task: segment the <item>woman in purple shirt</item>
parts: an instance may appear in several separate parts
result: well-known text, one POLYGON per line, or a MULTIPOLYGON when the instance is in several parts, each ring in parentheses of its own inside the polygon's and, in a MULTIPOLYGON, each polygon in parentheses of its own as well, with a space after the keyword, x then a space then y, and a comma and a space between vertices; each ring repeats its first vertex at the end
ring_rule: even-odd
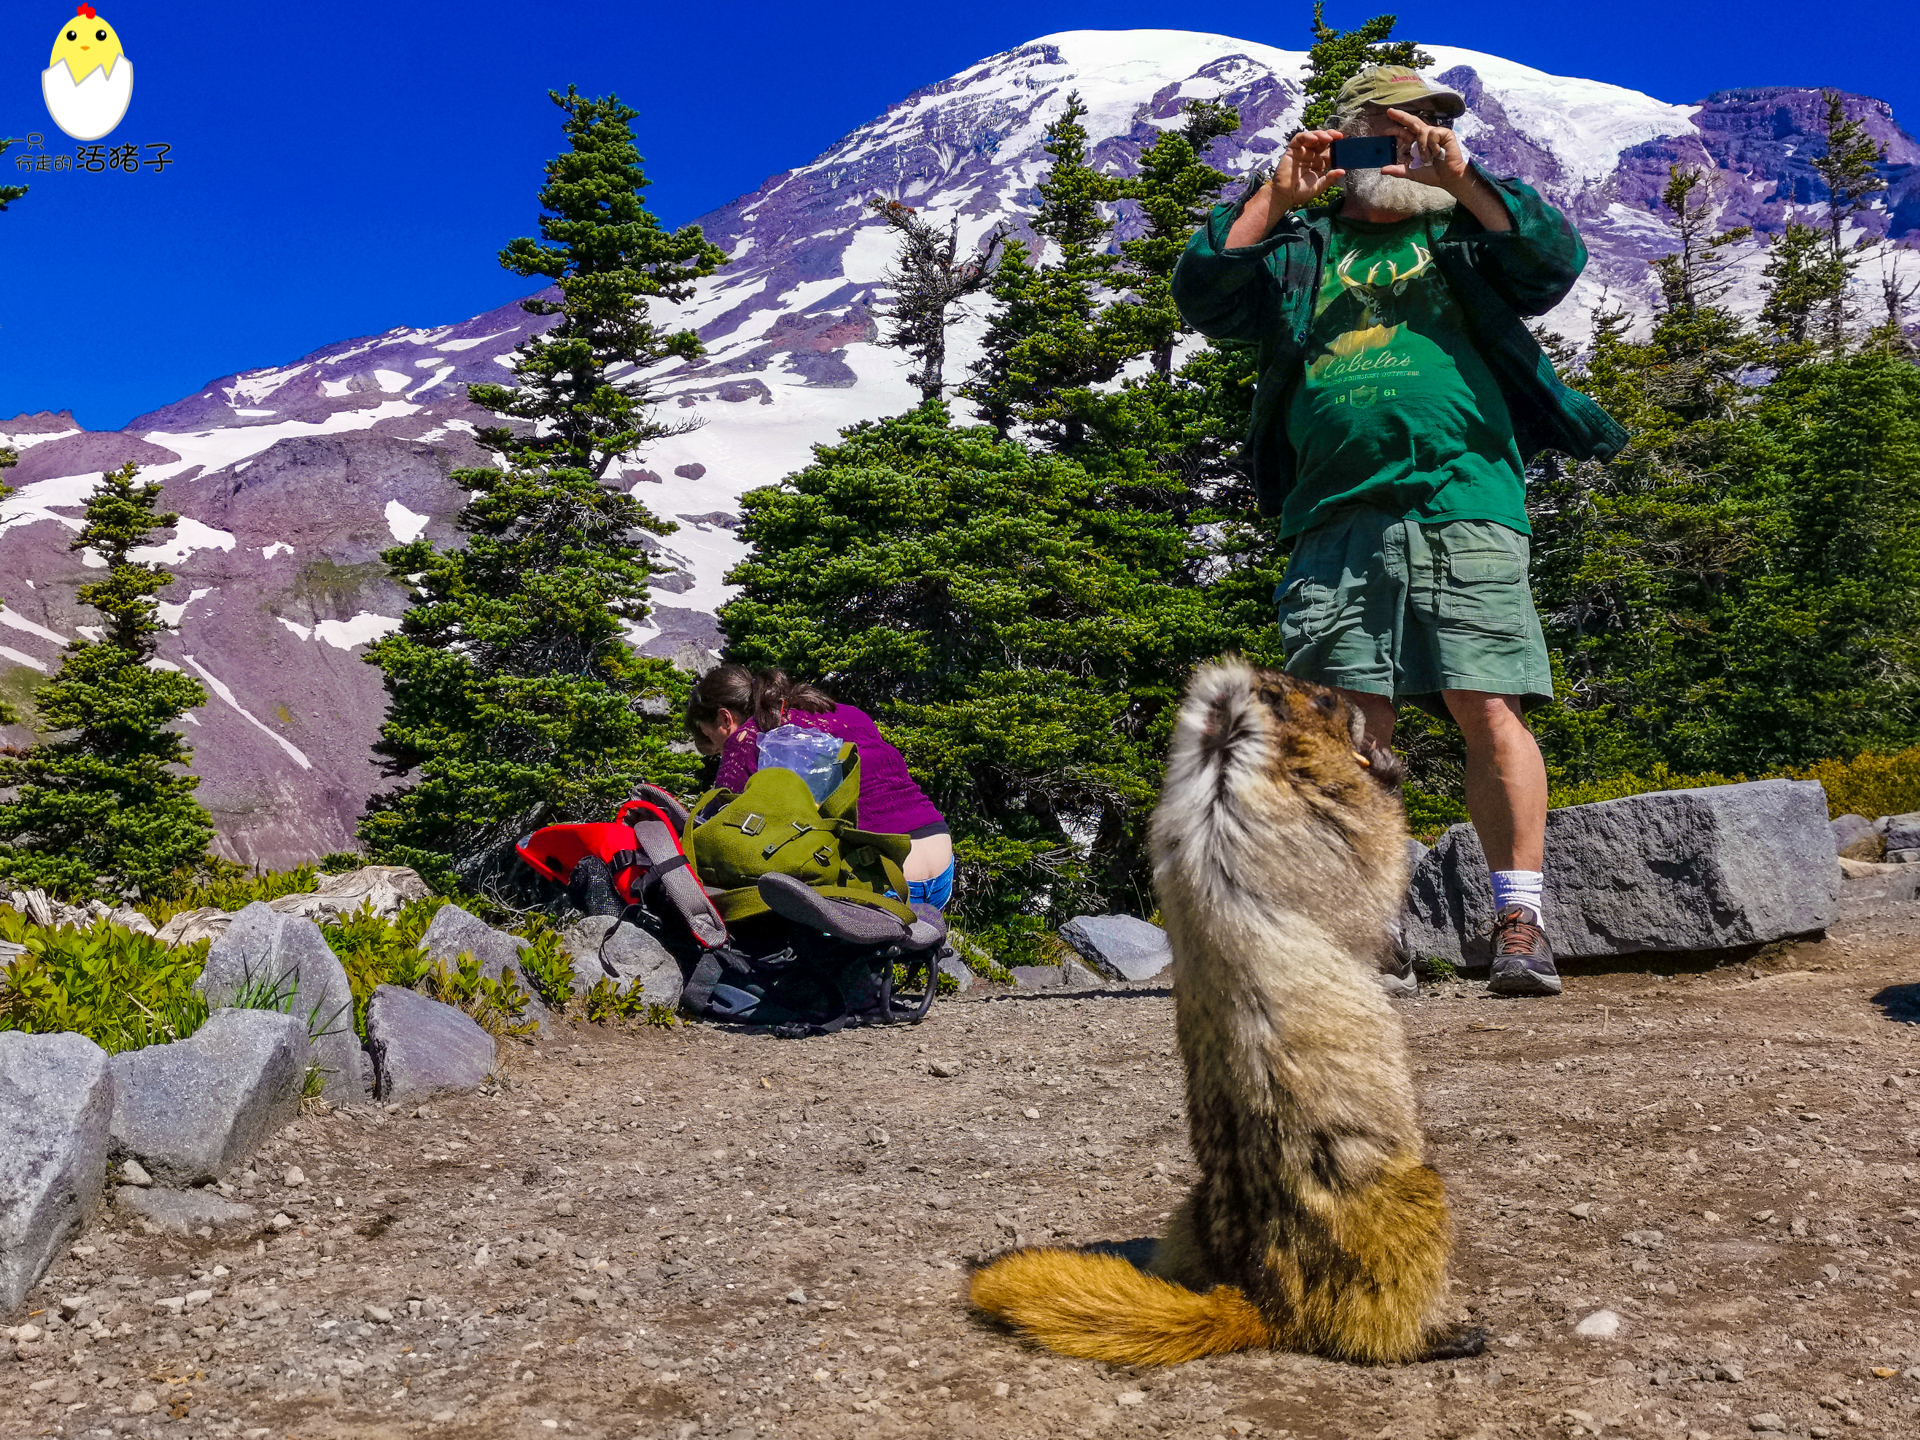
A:
POLYGON ((686 718, 698 752, 722 757, 715 785, 738 793, 758 767, 757 736, 785 724, 819 730, 858 747, 861 776, 857 815, 861 829, 910 836, 913 845, 902 869, 909 884, 908 900, 944 908, 951 898, 956 868, 953 847, 945 820, 912 779, 902 754, 882 737, 872 719, 859 708, 837 704, 817 688, 790 680, 779 670, 753 672, 732 663, 718 667, 694 683, 686 718))

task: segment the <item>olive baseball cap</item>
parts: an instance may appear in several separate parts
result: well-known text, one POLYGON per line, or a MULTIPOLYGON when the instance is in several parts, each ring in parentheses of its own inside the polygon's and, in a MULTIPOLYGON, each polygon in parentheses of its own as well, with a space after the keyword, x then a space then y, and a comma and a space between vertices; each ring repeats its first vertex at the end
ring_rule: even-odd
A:
POLYGON ((1432 85, 1411 69, 1401 66, 1375 66, 1357 73, 1342 86, 1335 103, 1337 111, 1349 111, 1364 103, 1390 107, 1399 107, 1425 102, 1451 118, 1465 113, 1466 105, 1461 96, 1450 90, 1432 85))

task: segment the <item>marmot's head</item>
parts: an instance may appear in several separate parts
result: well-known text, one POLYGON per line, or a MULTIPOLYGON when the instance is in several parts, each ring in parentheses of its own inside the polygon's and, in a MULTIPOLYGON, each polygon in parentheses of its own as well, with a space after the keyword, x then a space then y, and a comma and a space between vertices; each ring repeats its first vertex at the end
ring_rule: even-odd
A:
POLYGON ((1152 838, 1156 868, 1180 858, 1186 866, 1213 867, 1247 889, 1294 894, 1301 885, 1334 887, 1356 900, 1362 892, 1392 913, 1405 886, 1407 832, 1398 787, 1405 768, 1396 757, 1367 743, 1361 713, 1333 690, 1283 673, 1228 660, 1201 668, 1190 682, 1177 718, 1152 838))

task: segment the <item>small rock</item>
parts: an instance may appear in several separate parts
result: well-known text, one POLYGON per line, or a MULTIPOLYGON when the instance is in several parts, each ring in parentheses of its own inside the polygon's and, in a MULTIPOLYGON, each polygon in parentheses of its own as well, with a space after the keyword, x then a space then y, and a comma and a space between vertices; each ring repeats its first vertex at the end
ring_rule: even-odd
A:
POLYGON ((139 1415, 149 1414, 159 1408, 159 1402, 151 1392, 142 1391, 135 1393, 127 1403, 128 1414, 139 1415))
POLYGON ((153 1184, 152 1177, 137 1160, 129 1158, 120 1166, 119 1177, 123 1183, 139 1187, 147 1187, 153 1184))
POLYGON ((600 1298, 596 1290, 584 1287, 575 1287, 570 1293, 569 1298, 573 1302, 587 1308, 593 1308, 598 1306, 600 1298))
POLYGON ((1705 1222, 1709 1224, 1719 1224, 1722 1218, 1718 1213, 1709 1210, 1702 1213, 1702 1217, 1705 1222))
POLYGON ((1588 1314, 1574 1326, 1574 1333, 1587 1338, 1607 1339, 1615 1337, 1619 1332, 1622 1322, 1621 1317, 1611 1310, 1603 1309, 1588 1314))
POLYGON ((207 1303, 213 1298, 213 1291, 209 1289, 198 1289, 188 1292, 183 1298, 183 1308, 188 1311, 194 1310, 207 1303))
POLYGON ((185 1302, 185 1296, 159 1298, 155 1303, 155 1309, 163 1309, 173 1316, 179 1316, 182 1312, 185 1302))
POLYGON ((939 1060, 929 1064, 929 1073, 935 1077, 946 1078, 957 1077, 961 1072, 961 1064, 955 1060, 939 1060))
POLYGON ((1743 1368, 1735 1363, 1716 1365, 1714 1372, 1714 1378, 1719 1381, 1730 1383, 1743 1383, 1745 1378, 1743 1368))
POLYGON ((1031 1107, 1027 1107, 1021 1112, 1027 1120, 1036 1120, 1040 1119, 1040 1112, 1037 1108, 1031 1107))
POLYGON ((71 1247, 69 1251, 71 1258, 83 1261, 92 1259, 98 1253, 96 1247, 88 1244, 79 1244, 71 1247))
POLYGON ((1116 1397, 1116 1403, 1122 1406, 1137 1406, 1143 1404, 1147 1398, 1144 1392, 1137 1390, 1120 1391, 1116 1397))
POLYGON ((1098 973, 1074 960, 1070 959, 1062 962, 1060 967, 1061 985, 1066 988, 1083 989, 1104 988, 1105 982, 1098 973))
POLYGON ((387 1307, 368 1303, 363 1306, 363 1314, 368 1321, 378 1324, 390 1324, 393 1320, 393 1311, 387 1307))
POLYGON ((1591 1218, 1593 1207, 1592 1202, 1581 1202, 1570 1207, 1568 1212, 1572 1217, 1583 1220, 1591 1218))
POLYGON ((954 1200, 951 1195, 943 1193, 937 1193, 928 1197, 927 1203, 928 1207, 937 1211, 947 1211, 953 1208, 954 1200))
POLYGON ((283 1211, 275 1214, 269 1222, 270 1228, 277 1232, 283 1232, 290 1228, 293 1222, 283 1211))
POLYGON ((573 1200, 566 1198, 562 1198, 556 1203, 554 1212, 557 1216, 568 1217, 575 1216, 576 1210, 573 1200))
POLYGON ((797 1287, 786 1295, 787 1302, 791 1304, 800 1305, 807 1303, 807 1295, 803 1288, 797 1287))
POLYGON ((1775 1212, 1770 1209, 1765 1209, 1754 1212, 1751 1218, 1755 1221, 1761 1223, 1765 1223, 1773 1218, 1775 1212))
POLYGON ((59 1308, 64 1318, 71 1319, 88 1304, 89 1297, 84 1295, 62 1297, 59 1302, 59 1308))
POLYGON ((456 1417, 456 1412, 450 1408, 435 1413, 431 1418, 433 1423, 440 1424, 450 1423, 456 1417))
POLYGON ((1664 1233, 1658 1230, 1643 1229, 1626 1232, 1622 1237, 1624 1242, 1635 1247, 1646 1249, 1658 1248, 1664 1241, 1664 1233))
POLYGON ((227 1200, 210 1188, 179 1191, 154 1187, 125 1187, 115 1196, 114 1206, 123 1216, 137 1218, 153 1228, 147 1233, 170 1232, 182 1236, 199 1233, 203 1227, 216 1231, 248 1230, 254 1226, 257 1213, 252 1206, 227 1200))
POLYGON ((1010 1393, 1010 1385, 1006 1382, 997 1382, 993 1388, 993 1396, 997 1399, 1004 1399, 1008 1397, 1010 1393))
POLYGON ((286 1170, 283 1183, 288 1188, 297 1188, 306 1184, 306 1178, 302 1169, 298 1166, 291 1166, 286 1170))
POLYGON ((1751 1416, 1747 1422, 1750 1429, 1754 1431, 1780 1431, 1785 1429, 1786 1422, 1779 1414, 1771 1412, 1763 1412, 1751 1416))

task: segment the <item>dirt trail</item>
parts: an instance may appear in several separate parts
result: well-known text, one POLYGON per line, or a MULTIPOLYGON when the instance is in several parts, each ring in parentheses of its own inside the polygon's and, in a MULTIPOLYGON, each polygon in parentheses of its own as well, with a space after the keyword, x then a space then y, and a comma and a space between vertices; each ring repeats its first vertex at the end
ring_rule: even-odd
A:
POLYGON ((1753 1434, 1920 1434, 1920 1000, 1920 906, 1907 905, 1814 943, 1702 974, 1576 976, 1560 1001, 1497 1002, 1470 984, 1435 987, 1399 1007, 1412 1036, 1433 1155, 1453 1194, 1459 1235, 1452 1304, 1495 1336, 1484 1358, 1368 1370, 1282 1354, 1232 1355, 1168 1371, 1120 1369, 1047 1356, 969 1317, 962 1300, 968 1262, 1016 1243, 1124 1241, 1150 1236, 1190 1179, 1169 992, 1149 987, 1075 996, 1002 992, 941 1003, 923 1026, 788 1043, 696 1027, 626 1033, 583 1027, 518 1062, 496 1093, 434 1103, 421 1114, 346 1112, 303 1120, 257 1159, 251 1198, 284 1232, 180 1240, 103 1226, 41 1288, 31 1308, 86 1294, 88 1313, 0 1356, 0 1434, 296 1437, 413 1435, 674 1437, 1027 1436, 1747 1436, 1753 1434), (1581 1339, 1572 1327, 1601 1308, 1622 1317, 1615 1339, 1581 1339))

